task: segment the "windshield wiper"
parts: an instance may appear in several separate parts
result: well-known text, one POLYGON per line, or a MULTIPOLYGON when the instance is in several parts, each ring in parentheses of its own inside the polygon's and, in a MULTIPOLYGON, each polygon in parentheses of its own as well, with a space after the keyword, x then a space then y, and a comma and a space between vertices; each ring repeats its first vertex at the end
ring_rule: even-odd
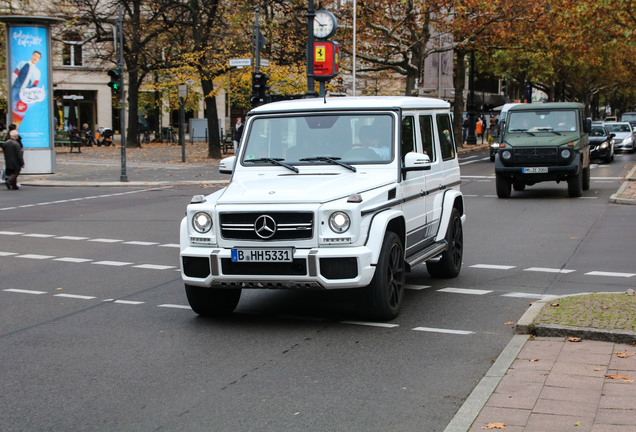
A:
POLYGON ((302 158, 298 161, 307 161, 311 162, 316 161, 324 161, 329 163, 338 165, 346 168, 354 172, 357 171, 356 167, 350 165, 339 161, 342 159, 338 157, 318 156, 315 157, 302 158))
POLYGON ((550 127, 542 127, 540 128, 536 128, 537 131, 544 131, 551 132, 560 136, 562 134, 554 130, 550 127))
POLYGON ((297 173, 299 173, 299 169, 294 166, 283 162, 281 162, 285 160, 282 158, 258 158, 254 159, 247 159, 243 161, 246 162, 257 163, 264 162, 268 162, 272 164, 282 166, 297 173))
POLYGON ((512 132, 522 132, 532 135, 530 136, 535 136, 535 134, 525 129, 513 129, 509 131, 512 132))

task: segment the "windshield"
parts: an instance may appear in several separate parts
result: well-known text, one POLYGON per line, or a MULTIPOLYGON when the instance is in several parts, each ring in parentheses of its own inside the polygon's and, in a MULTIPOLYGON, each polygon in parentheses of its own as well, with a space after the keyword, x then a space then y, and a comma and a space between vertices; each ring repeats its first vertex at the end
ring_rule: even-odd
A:
POLYGON ((631 132, 631 126, 627 123, 617 123, 611 124, 609 123, 605 125, 610 132, 631 132))
POLYGON ((624 113, 621 118, 623 122, 636 122, 636 113, 624 113))
POLYGON ((388 163, 394 158, 392 142, 394 122, 390 113, 369 114, 358 113, 351 114, 307 115, 303 114, 280 117, 271 116, 255 118, 250 124, 242 161, 251 166, 272 164, 271 159, 294 165, 328 164, 335 165, 334 161, 350 164, 357 163, 388 163))
POLYGON ((590 134, 590 136, 602 137, 606 136, 605 129, 603 126, 597 126, 593 125, 590 134))
POLYGON ((577 130, 577 113, 573 110, 569 111, 563 110, 547 110, 543 111, 512 111, 509 113, 508 132, 569 132, 577 130))

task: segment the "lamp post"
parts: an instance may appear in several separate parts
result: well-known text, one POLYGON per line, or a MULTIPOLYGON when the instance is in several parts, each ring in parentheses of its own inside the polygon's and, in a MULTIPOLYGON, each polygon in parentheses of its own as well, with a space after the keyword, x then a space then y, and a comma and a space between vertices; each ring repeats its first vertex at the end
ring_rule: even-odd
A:
POLYGON ((468 126, 468 132, 467 136, 466 141, 468 145, 476 145, 475 125, 476 109, 475 103, 474 78, 475 80, 474 71, 475 57, 474 50, 471 51, 470 63, 469 86, 469 91, 467 107, 469 119, 468 126))
POLYGON ((182 162, 186 162, 185 149, 185 102, 187 98, 188 94, 188 84, 178 84, 178 93, 180 108, 179 134, 179 142, 182 148, 182 162))

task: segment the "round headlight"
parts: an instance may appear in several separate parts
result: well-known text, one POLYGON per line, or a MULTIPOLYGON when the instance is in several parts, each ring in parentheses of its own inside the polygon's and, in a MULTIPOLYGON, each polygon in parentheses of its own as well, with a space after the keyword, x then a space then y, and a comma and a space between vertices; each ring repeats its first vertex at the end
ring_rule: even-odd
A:
POLYGON ((503 159, 508 160, 511 158, 511 152, 508 150, 504 150, 501 155, 503 159))
POLYGON ((562 150, 561 151, 561 157, 564 159, 568 159, 570 157, 571 153, 572 152, 568 149, 564 149, 562 150))
POLYGON ((609 143, 606 141, 602 143, 600 147, 600 148, 604 149, 609 147, 609 143))
POLYGON ((348 215, 344 212, 340 211, 336 211, 330 215, 329 220, 329 226, 332 231, 336 233, 341 233, 345 232, 349 229, 350 225, 350 219, 348 215))
POLYGON ((202 212, 198 212, 193 215, 192 221, 192 225, 195 230, 200 233, 206 233, 211 229, 212 225, 212 221, 211 217, 208 213, 202 212))

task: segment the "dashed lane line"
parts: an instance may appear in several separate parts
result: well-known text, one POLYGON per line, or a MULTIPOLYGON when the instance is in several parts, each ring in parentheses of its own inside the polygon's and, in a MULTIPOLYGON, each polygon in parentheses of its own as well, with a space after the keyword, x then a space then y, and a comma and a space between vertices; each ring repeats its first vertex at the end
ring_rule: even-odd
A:
POLYGON ((154 246, 170 248, 180 248, 179 244, 172 243, 160 244, 159 242, 139 241, 126 241, 121 239, 99 238, 94 238, 79 236, 67 236, 69 235, 60 236, 42 233, 29 233, 10 231, 0 231, 0 235, 11 236, 20 236, 32 238, 37 238, 61 240, 80 241, 85 241, 99 243, 112 244, 119 243, 127 245, 148 246, 154 246))
POLYGON ((527 268, 523 270, 526 271, 537 272, 556 273, 560 273, 565 274, 575 272, 575 270, 562 269, 554 268, 530 267, 532 268, 527 268))
POLYGON ((473 331, 462 330, 444 329, 439 328, 421 327, 418 327, 411 329, 415 331, 429 332, 449 334, 464 335, 468 335, 476 333, 473 331))
POLYGON ((636 276, 636 273, 630 273, 614 272, 596 271, 593 271, 585 273, 585 275, 596 276, 616 277, 629 278, 636 276))
POLYGON ((43 291, 28 290, 20 289, 6 289, 3 291, 9 292, 34 295, 39 295, 48 294, 47 292, 43 291))
POLYGON ((476 265, 471 265, 470 268, 490 269, 507 270, 515 268, 516 266, 499 265, 481 264, 474 264, 476 265))
POLYGON ((493 292, 492 290, 466 289, 462 288, 456 288, 448 287, 442 289, 436 290, 439 292, 443 292, 461 294, 478 295, 482 295, 489 294, 493 292))

